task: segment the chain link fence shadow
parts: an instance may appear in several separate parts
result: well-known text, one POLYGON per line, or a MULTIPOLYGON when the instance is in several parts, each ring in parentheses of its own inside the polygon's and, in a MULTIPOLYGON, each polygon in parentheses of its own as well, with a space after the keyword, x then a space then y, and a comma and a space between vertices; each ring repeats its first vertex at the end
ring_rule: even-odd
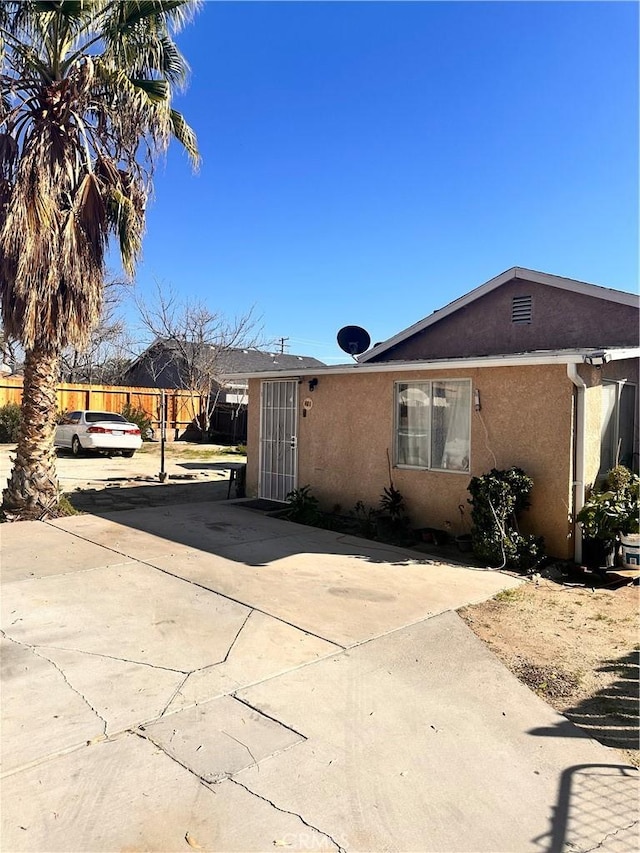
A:
POLYGON ((635 853, 640 847, 637 805, 638 801, 638 770, 630 766, 611 764, 585 764, 568 767, 562 774, 549 832, 533 840, 541 853, 589 853, 596 850, 606 853, 635 853))

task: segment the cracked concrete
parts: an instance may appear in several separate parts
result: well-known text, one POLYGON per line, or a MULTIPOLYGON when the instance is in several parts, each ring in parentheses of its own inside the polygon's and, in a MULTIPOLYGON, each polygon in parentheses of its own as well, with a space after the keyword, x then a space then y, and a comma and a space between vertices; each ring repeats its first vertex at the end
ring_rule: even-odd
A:
POLYGON ((133 563, 126 566, 103 566, 90 571, 40 578, 37 584, 32 581, 18 581, 5 586, 1 605, 3 622, 19 617, 20 621, 11 628, 11 637, 39 647, 54 645, 61 649, 84 651, 101 655, 112 654, 116 636, 118 656, 132 661, 160 666, 186 673, 224 659, 231 641, 249 612, 249 608, 232 602, 216 593, 187 584, 139 563, 133 563), (126 598, 121 594, 125 585, 128 591, 126 598))
POLYGON ((216 782, 250 766, 259 766, 265 759, 289 749, 305 740, 304 736, 230 697, 222 697, 164 717, 144 727, 144 736, 207 782, 216 782))
POLYGON ((335 847, 326 838, 303 824, 297 816, 280 811, 227 780, 213 786, 206 785, 147 740, 128 734, 114 740, 96 744, 26 771, 3 787, 2 844, 6 851, 109 853, 116 851, 188 851, 196 845, 205 851, 242 851, 261 853, 281 845, 293 850, 335 851, 335 847), (187 833, 193 845, 186 842, 187 833))
MULTIPOLYGON (((53 656, 45 654, 43 650, 39 649, 34 646, 30 646, 31 651, 37 656, 53 665, 53 666, 60 675, 67 686, 84 701, 87 706, 99 719, 103 727, 102 736, 107 737, 107 729, 108 723, 97 708, 93 706, 84 693, 74 685, 61 665, 55 660, 55 652, 53 656)), ((11 642, 15 642, 13 639, 11 642)))
POLYGON ((531 737, 526 722, 534 715, 552 730, 565 720, 513 677, 454 614, 448 613, 237 693, 253 707, 306 734, 304 744, 261 765, 259 773, 251 766, 233 776, 256 792, 303 814, 316 827, 331 827, 349 850, 376 850, 393 838, 394 850, 502 851, 537 849, 532 843, 542 822, 553 820, 558 767, 589 766, 589 797, 574 776, 565 835, 574 850, 585 851, 614 824, 620 831, 635 814, 638 774, 631 769, 625 776, 614 767, 593 769, 609 751, 575 730, 553 739, 531 737))
POLYGON ((169 706, 169 710, 176 711, 221 695, 232 693, 241 686, 258 682, 336 652, 340 647, 309 635, 298 629, 256 611, 251 611, 242 629, 223 662, 202 669, 189 675, 169 706))
POLYGON ((230 778, 230 781, 260 800, 267 803, 276 810, 281 813, 293 815, 299 819, 306 827, 326 838, 339 853, 346 853, 346 849, 341 846, 337 840, 327 833, 311 824, 299 814, 283 808, 277 805, 271 800, 253 791, 246 785, 234 778, 230 778))
POLYGON ((584 853, 592 853, 597 850, 606 851, 610 853, 621 852, 637 849, 637 843, 638 833, 633 831, 639 826, 640 821, 636 820, 626 826, 606 834, 602 840, 594 846, 587 849, 584 853))
POLYGON ((2 736, 0 743, 3 775, 40 760, 50 754, 60 753, 103 736, 104 732, 103 722, 77 690, 70 689, 68 681, 53 663, 38 655, 27 645, 2 638, 0 642, 0 675, 2 682, 2 736))
POLYGON ((3 526, 2 759, 7 782, 2 789, 2 845, 10 851, 172 851, 196 849, 237 853, 285 847, 292 850, 560 851, 565 843, 578 852, 626 853, 639 846, 633 806, 638 773, 616 767, 615 754, 585 737, 518 683, 450 611, 519 583, 501 574, 440 565, 405 551, 263 517, 220 503, 122 512, 111 518, 83 516, 50 523, 27 522, 3 526), (562 825, 561 781, 571 768, 597 765, 608 767, 596 780, 574 782, 562 825), (558 731, 558 737, 534 737, 533 730, 558 731))

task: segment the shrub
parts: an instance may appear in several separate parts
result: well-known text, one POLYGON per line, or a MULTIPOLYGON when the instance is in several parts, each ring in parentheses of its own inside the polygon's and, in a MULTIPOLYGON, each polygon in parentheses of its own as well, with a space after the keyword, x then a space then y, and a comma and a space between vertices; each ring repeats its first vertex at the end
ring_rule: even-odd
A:
POLYGON ((604 491, 593 490, 576 518, 581 525, 585 537, 613 542, 618 534, 635 534, 639 533, 640 493, 640 477, 622 465, 618 465, 608 472, 604 486, 604 491))
POLYGON ((121 413, 129 422, 134 423, 139 427, 143 440, 149 440, 153 434, 151 417, 146 413, 144 409, 133 406, 127 403, 122 409, 121 413))
POLYGON ((21 408, 19 404, 15 403, 8 403, 0 407, 0 443, 12 443, 18 441, 18 435, 21 422, 21 408))
POLYGON ((388 513, 392 520, 396 524, 400 524, 405 516, 405 505, 404 498, 400 491, 391 483, 389 487, 384 487, 383 493, 380 497, 380 508, 382 512, 388 513))
POLYGON ((518 519, 521 513, 530 506, 529 496, 534 483, 521 468, 513 467, 506 470, 492 469, 489 473, 471 479, 468 489, 471 494, 472 542, 475 555, 493 565, 499 565, 526 571, 539 563, 544 554, 543 539, 532 535, 524 536, 518 531, 518 519))
POLYGON ((380 509, 376 520, 377 533, 380 538, 390 537, 405 537, 409 524, 409 519, 406 514, 406 506, 402 493, 390 482, 389 487, 384 487, 379 504, 380 509))
POLYGON ((358 534, 366 538, 374 538, 376 533, 376 520, 377 510, 367 506, 359 499, 349 514, 354 518, 358 534))
POLYGON ((312 526, 317 524, 321 517, 318 500, 315 496, 311 495, 311 487, 306 485, 287 493, 286 498, 289 507, 282 512, 282 517, 295 522, 312 526))

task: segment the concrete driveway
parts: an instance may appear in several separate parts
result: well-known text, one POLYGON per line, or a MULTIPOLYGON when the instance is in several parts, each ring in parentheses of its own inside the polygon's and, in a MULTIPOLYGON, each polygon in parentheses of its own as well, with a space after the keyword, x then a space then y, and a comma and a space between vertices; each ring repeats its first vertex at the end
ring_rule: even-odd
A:
MULTIPOLYGON (((66 450, 58 451, 56 466, 61 490, 67 494, 86 489, 104 489, 119 484, 152 481, 157 481, 160 468, 160 444, 156 443, 144 443, 142 450, 129 459, 116 455, 111 456, 95 453, 87 453, 75 458, 66 450)), ((244 461, 244 457, 223 454, 211 456, 212 446, 191 442, 167 443, 165 462, 165 471, 171 481, 189 477, 206 481, 228 480, 229 474, 224 468, 224 462, 244 461)), ((4 486, 11 472, 15 455, 15 444, 0 444, 0 483, 4 486)))
POLYGON ((230 503, 193 504, 2 526, 2 849, 6 851, 259 851, 274 850, 419 851, 628 851, 637 849, 636 771, 620 766, 617 754, 585 737, 516 680, 463 624, 453 611, 519 583, 502 574, 434 563, 411 552, 262 516, 230 503))

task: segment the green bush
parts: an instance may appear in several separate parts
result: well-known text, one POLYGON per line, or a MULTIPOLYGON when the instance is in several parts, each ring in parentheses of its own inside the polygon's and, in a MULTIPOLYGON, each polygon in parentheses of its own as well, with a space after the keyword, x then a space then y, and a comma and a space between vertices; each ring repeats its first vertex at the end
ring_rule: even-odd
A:
POLYGON ((8 403, 0 407, 0 443, 12 443, 17 441, 21 420, 21 408, 19 404, 15 403, 8 403))
POLYGON ((617 535, 638 534, 640 526, 639 522, 640 504, 640 477, 622 465, 618 465, 608 472, 603 491, 593 490, 577 517, 585 537, 613 542, 617 535))
POLYGON ((544 554, 543 538, 531 535, 525 536, 518 531, 518 519, 521 513, 530 506, 529 497, 534 482, 518 466, 505 470, 492 469, 489 473, 471 479, 468 489, 472 496, 469 502, 472 507, 472 542, 475 556, 492 564, 527 571, 540 562, 544 554))
POLYGON ((383 493, 380 497, 379 510, 376 522, 377 533, 380 538, 392 537, 393 538, 404 537, 409 526, 409 519, 406 513, 406 508, 404 497, 391 481, 389 487, 384 487, 383 493))
POLYGON ((288 493, 285 497, 289 507, 282 512, 282 517, 295 522, 312 526, 317 525, 321 518, 318 499, 311 494, 311 489, 309 485, 305 485, 288 493))
POLYGON ((137 425, 140 429, 143 440, 149 440, 152 434, 152 419, 143 409, 127 404, 122 409, 121 413, 128 421, 137 425))

